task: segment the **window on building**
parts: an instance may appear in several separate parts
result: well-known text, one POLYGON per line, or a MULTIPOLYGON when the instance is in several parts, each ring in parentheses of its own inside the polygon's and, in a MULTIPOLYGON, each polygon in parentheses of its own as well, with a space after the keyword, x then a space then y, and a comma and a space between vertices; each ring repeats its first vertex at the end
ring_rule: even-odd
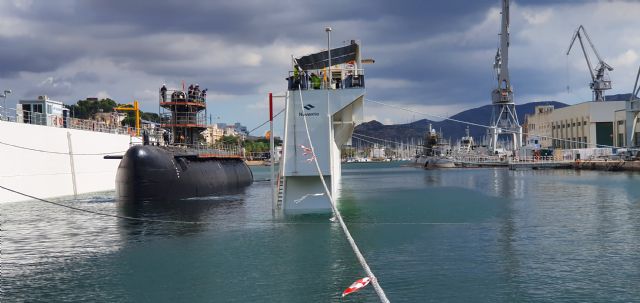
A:
POLYGON ((623 125, 624 124, 624 120, 619 120, 618 122, 617 120, 617 125, 623 125))
POLYGON ((51 104, 47 104, 46 109, 47 107, 47 114, 52 114, 52 106, 51 104))

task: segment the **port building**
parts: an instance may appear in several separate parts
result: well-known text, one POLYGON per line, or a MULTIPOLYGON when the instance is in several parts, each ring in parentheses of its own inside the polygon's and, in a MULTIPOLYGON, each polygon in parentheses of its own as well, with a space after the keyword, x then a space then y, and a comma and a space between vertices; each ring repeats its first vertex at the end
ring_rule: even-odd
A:
POLYGON ((621 147, 625 146, 625 107, 626 101, 616 101, 596 102, 592 101, 577 104, 557 109, 550 105, 536 106, 533 114, 527 115, 525 120, 527 136, 539 136, 541 148, 571 149, 614 146, 621 147))
POLYGON ((626 144, 629 142, 626 142, 628 137, 626 133, 626 108, 621 108, 623 109, 616 110, 614 115, 615 119, 614 130, 614 146, 619 147, 636 146, 634 147, 640 146, 640 123, 636 123, 635 130, 635 135, 632 144, 626 144))

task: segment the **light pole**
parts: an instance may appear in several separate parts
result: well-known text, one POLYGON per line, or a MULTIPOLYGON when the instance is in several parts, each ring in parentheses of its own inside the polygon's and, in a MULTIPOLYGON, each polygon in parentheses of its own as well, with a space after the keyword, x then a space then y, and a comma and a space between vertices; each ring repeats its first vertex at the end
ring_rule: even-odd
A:
POLYGON ((7 95, 12 93, 13 92, 9 89, 6 89, 0 97, 4 98, 3 99, 3 115, 2 119, 4 119, 8 121, 7 114, 6 105, 6 101, 7 95))
POLYGON ((330 42, 330 33, 332 30, 332 28, 330 27, 326 27, 325 30, 327 33, 327 42, 328 62, 328 84, 330 89, 331 87, 332 78, 331 71, 331 61, 330 42))

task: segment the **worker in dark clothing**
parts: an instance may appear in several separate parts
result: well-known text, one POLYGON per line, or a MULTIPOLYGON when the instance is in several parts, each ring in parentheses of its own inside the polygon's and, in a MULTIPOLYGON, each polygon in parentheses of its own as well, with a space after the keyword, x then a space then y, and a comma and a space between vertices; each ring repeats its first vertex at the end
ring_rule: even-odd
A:
POLYGON ((164 132, 163 133, 163 140, 165 145, 169 145, 170 141, 169 133, 166 131, 164 132))
POLYGON ((150 139, 148 131, 145 129, 142 134, 143 140, 143 145, 149 145, 150 141, 150 139))
POLYGON ((198 84, 196 84, 193 90, 193 97, 194 95, 193 101, 201 101, 200 98, 200 94, 201 92, 198 84))
POLYGON ((202 102, 205 102, 206 100, 206 95, 208 90, 206 87, 202 92, 202 102))
POLYGON ((193 95, 194 87, 192 83, 188 88, 187 97, 188 95, 187 102, 188 102, 192 100, 193 100, 194 94, 193 95))
POLYGON ((167 96, 167 89, 165 84, 164 83, 160 90, 160 93, 162 102, 166 102, 167 96))

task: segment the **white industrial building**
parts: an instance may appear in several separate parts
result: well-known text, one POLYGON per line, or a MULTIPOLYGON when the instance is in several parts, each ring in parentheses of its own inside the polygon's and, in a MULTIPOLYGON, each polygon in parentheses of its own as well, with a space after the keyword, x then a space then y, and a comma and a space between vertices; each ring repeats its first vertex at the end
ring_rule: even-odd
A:
MULTIPOLYGON (((626 116, 627 110, 623 108, 615 111, 614 142, 615 147, 626 147, 630 146, 635 147, 640 146, 640 123, 636 123, 635 131, 635 135, 633 141, 629 145, 627 141, 629 137, 626 132, 627 131, 626 124, 626 116)), ((628 122, 631 124, 633 122, 628 122)))
POLYGON ((534 113, 526 118, 527 135, 540 137, 541 148, 557 148, 568 149, 602 147, 619 146, 625 146, 625 129, 624 125, 625 115, 625 101, 615 101, 597 102, 591 101, 556 109, 551 105, 537 106, 534 113))

